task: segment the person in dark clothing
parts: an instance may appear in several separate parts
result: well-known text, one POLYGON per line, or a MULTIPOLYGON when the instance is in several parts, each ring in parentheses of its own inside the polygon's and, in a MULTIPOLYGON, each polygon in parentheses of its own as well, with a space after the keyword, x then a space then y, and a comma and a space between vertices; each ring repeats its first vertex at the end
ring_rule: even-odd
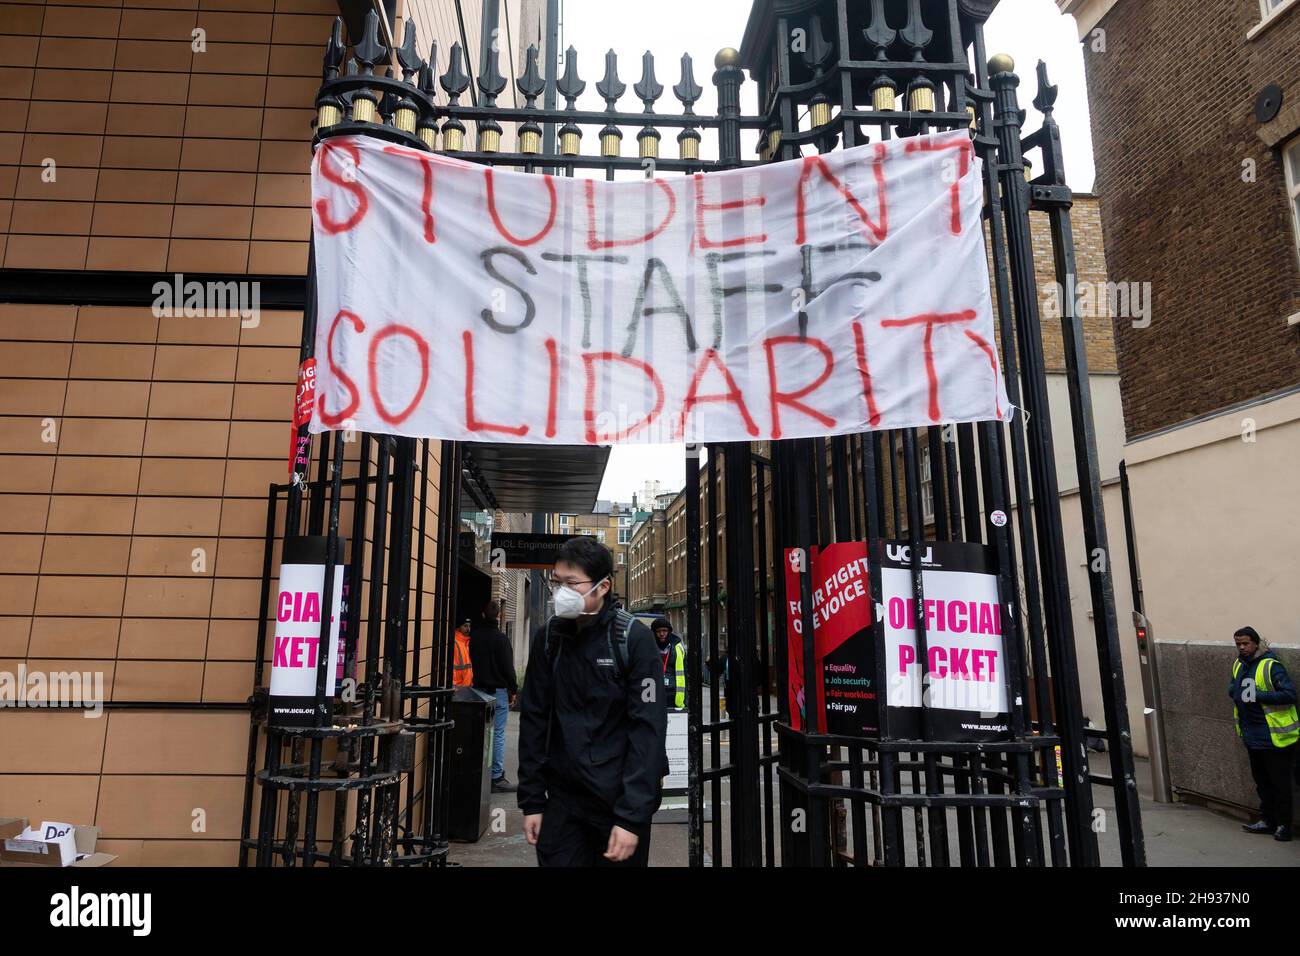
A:
POLYGON ((498 629, 499 604, 494 601, 487 605, 482 623, 470 633, 470 652, 475 688, 496 698, 492 768, 492 792, 512 792, 517 788, 504 776, 505 739, 509 709, 517 700, 517 683, 513 660, 513 650, 506 635, 498 629))
POLYGON ((1300 736, 1300 720, 1297 716, 1297 692, 1284 666, 1272 651, 1265 647, 1258 633, 1252 627, 1243 627, 1233 634, 1239 657, 1234 663, 1228 693, 1233 702, 1237 731, 1248 751, 1252 775, 1261 801, 1259 822, 1242 826, 1247 833, 1272 834, 1279 841, 1291 841, 1293 816, 1292 777, 1300 736))
POLYGON ((666 766, 666 712, 659 650, 648 627, 613 606, 609 597, 614 566, 609 550, 589 536, 570 539, 561 547, 550 580, 556 614, 533 634, 520 706, 519 801, 528 842, 536 847, 540 866, 648 865, 651 820, 660 803, 661 775, 666 766))
POLYGON ((662 616, 654 620, 651 626, 661 658, 664 669, 663 682, 669 708, 676 710, 686 709, 685 649, 681 637, 672 632, 671 623, 662 616))

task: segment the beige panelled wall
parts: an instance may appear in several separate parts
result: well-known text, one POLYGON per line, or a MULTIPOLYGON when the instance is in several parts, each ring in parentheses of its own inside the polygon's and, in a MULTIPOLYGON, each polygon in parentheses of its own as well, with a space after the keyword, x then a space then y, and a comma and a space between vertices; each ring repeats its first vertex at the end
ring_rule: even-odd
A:
MULTIPOLYGON (((291 404, 301 318, 295 313, 263 313, 257 328, 241 328, 239 318, 155 318, 148 309, 2 306, 0 331, 15 371, 30 375, 0 380, 0 670, 102 672, 106 699, 114 701, 241 702, 251 693, 268 484, 285 480, 289 431, 283 410, 291 404), (55 442, 44 441, 53 423, 55 442)), ((107 711, 96 720, 42 709, 0 714, 0 813, 92 823, 103 829, 101 843, 126 863, 235 863, 249 720, 243 712, 107 711), (197 809, 206 813, 206 831, 192 831, 197 809)), ((436 542, 439 446, 431 442, 425 528, 426 546, 420 680, 429 683, 436 542)), ((344 475, 355 475, 358 444, 351 444, 344 475)), ((341 533, 350 536, 352 508, 341 507, 341 533)), ((413 634, 407 669, 415 669, 413 634)), ((418 567, 412 558, 412 603, 418 567)), ((363 554, 368 578, 371 548, 363 554)))
MULTIPOLYGON (((114 702, 244 702, 252 688, 268 482, 284 482, 301 323, 297 312, 264 312, 243 324, 238 317, 157 318, 149 307, 0 304, 0 638, 0 670, 85 671, 103 674, 105 696, 114 702)), ((302 275, 307 261, 311 119, 325 42, 338 6, 331 0, 124 0, 30 3, 0 2, 0 261, 6 269, 121 270, 136 272, 302 275), (192 50, 195 29, 203 30, 204 52, 192 50)), ((99 825, 102 848, 120 855, 119 864, 235 864, 249 719, 244 711, 110 710, 91 720, 74 711, 0 710, 0 814, 99 825)), ((423 611, 430 618, 435 571, 439 445, 430 442, 423 611)), ((429 683, 433 625, 421 628, 420 682, 429 683)), ((424 5, 445 25, 454 0, 424 5)), ((477 37, 478 3, 466 1, 467 28, 477 37)), ((351 535, 351 505, 343 507, 341 531, 351 535)), ((352 444, 346 474, 355 475, 358 445, 352 444)), ((438 36, 443 70, 450 37, 438 36)))
MULTIPOLYGON (((295 313, 263 313, 256 327, 242 328, 239 318, 156 318, 149 309, 0 306, 0 324, 10 377, 0 380, 3 587, 0 593, 0 670, 101 671, 106 698, 115 701, 243 701, 251 690, 268 482, 285 480, 288 433, 284 410, 291 404, 301 318, 295 313)), ((233 862, 248 726, 244 713, 112 711, 97 719, 38 710, 6 712, 0 742, 0 805, 9 813, 98 824, 108 845, 128 862, 233 862), (206 833, 193 833, 193 810, 206 810, 206 833)))
POLYGON ((85 0, 80 3, 6 3, 0 7, 0 159, 0 220, 8 237, 2 263, 8 268, 301 274, 305 269, 309 214, 309 141, 324 44, 337 8, 331 0, 85 0))

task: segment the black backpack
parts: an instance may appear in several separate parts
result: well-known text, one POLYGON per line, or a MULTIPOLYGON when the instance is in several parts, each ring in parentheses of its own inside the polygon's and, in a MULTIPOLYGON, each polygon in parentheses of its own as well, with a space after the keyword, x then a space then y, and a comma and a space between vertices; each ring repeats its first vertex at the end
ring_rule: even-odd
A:
MULTIPOLYGON (((616 679, 621 683, 625 682, 628 671, 627 649, 630 632, 636 618, 624 609, 616 609, 614 627, 606 627, 606 642, 615 665, 616 679)), ((551 628, 552 617, 546 622, 545 653, 552 672, 562 650, 563 641, 553 635, 551 628)))

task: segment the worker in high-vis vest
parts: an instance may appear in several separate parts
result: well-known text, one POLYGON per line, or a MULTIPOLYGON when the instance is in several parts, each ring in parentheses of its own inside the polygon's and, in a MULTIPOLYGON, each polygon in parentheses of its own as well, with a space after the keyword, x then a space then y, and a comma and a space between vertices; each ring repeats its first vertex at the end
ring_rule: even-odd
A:
POLYGON ((1233 666, 1228 692, 1234 703, 1234 717, 1237 733, 1247 748, 1251 770, 1261 802, 1259 821, 1242 827, 1247 833, 1272 834, 1276 840, 1286 842, 1292 839, 1293 808, 1292 779, 1300 734, 1300 717, 1297 710, 1297 691, 1283 664, 1250 626, 1235 631, 1234 640, 1239 655, 1233 666))
POLYGON ((686 706, 686 676, 685 649, 680 637, 672 632, 671 624, 665 617, 659 617, 653 622, 652 631, 655 637, 664 667, 664 685, 669 709, 683 710, 686 706))
POLYGON ((458 687, 469 687, 473 685, 473 671, 470 653, 470 635, 473 622, 467 618, 460 623, 455 634, 453 670, 453 686, 458 687))

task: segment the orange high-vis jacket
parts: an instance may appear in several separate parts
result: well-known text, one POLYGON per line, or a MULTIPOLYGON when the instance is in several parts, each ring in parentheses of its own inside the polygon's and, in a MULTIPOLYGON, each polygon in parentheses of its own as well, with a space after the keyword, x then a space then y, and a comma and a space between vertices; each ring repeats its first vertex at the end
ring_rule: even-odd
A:
POLYGON ((472 686, 473 680, 473 674, 469 648, 470 644, 469 639, 457 630, 455 636, 453 672, 453 685, 457 687, 465 687, 472 686))

